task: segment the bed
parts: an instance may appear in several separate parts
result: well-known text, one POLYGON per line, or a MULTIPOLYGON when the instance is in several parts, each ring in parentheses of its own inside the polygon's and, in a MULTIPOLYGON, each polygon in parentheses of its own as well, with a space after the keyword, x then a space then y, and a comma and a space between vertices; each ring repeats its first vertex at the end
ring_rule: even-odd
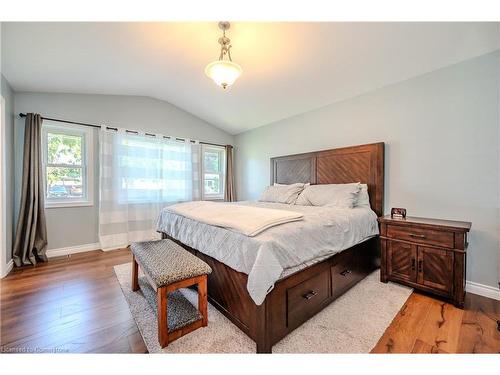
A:
POLYGON ((255 341, 258 353, 270 353, 273 345, 352 287, 380 265, 379 258, 376 217, 382 215, 384 171, 384 143, 364 145, 271 158, 271 183, 288 184, 298 182, 317 184, 360 182, 367 184, 371 208, 356 208, 349 210, 270 203, 260 203, 241 202, 236 204, 290 210, 303 213, 303 220, 272 227, 253 237, 249 237, 221 228, 198 222, 163 211, 157 225, 164 238, 170 238, 209 264, 214 269, 208 280, 209 301, 244 332, 255 341))

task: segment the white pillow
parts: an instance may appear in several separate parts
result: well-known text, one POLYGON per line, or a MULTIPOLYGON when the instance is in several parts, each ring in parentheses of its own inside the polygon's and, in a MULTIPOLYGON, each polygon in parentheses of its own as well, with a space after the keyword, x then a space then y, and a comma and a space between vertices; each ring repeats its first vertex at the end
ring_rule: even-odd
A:
POLYGON ((304 183, 294 183, 296 184, 284 185, 276 185, 267 187, 262 194, 259 201, 268 202, 282 203, 293 204, 297 199, 299 195, 304 188, 304 183))
POLYGON ((367 184, 360 184, 360 189, 355 206, 356 207, 366 207, 371 208, 370 204, 368 192, 368 188, 367 184))
POLYGON ((353 208, 357 202, 358 195, 361 187, 359 183, 350 183, 348 184, 323 184, 307 186, 300 194, 295 204, 299 205, 330 206, 340 208, 353 208))
POLYGON ((304 189, 299 195, 297 199, 294 204, 297 205, 307 206, 311 206, 312 205, 310 201, 307 198, 308 193, 305 193, 305 190, 309 188, 311 185, 308 186, 304 188, 304 189))

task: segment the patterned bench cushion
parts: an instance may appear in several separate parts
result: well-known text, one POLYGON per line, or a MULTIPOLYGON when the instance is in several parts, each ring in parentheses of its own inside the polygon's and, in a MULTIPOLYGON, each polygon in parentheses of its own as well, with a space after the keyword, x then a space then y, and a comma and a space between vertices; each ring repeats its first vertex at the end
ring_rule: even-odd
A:
POLYGON ((198 276, 210 274, 211 270, 210 266, 171 240, 166 239, 154 241, 138 242, 130 244, 131 250, 141 266, 143 272, 149 276, 158 288, 180 281, 198 276))

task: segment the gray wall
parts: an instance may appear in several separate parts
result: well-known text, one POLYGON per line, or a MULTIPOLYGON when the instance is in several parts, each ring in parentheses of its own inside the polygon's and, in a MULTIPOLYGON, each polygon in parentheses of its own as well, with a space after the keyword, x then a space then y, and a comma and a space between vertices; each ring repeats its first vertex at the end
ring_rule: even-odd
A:
MULTIPOLYGON (((44 116, 132 129, 183 137, 224 144, 233 144, 234 140, 232 136, 202 120, 166 102, 146 97, 99 95, 68 94, 28 93, 15 93, 15 113, 26 112, 40 113, 44 116)), ((53 249, 94 243, 98 242, 98 153, 97 131, 95 131, 95 159, 96 164, 94 180, 96 184, 94 191, 95 195, 94 206, 90 207, 64 208, 54 208, 46 209, 48 232, 48 249, 53 249)), ((15 131, 15 186, 20 187, 22 174, 22 150, 24 131, 24 120, 16 116, 15 131)), ((19 208, 19 189, 16 189, 15 205, 16 219, 19 208)))
POLYGON ((13 239, 14 201, 14 127, 14 94, 7 80, 0 74, 1 82, 1 94, 5 100, 6 119, 5 138, 5 169, 6 191, 6 247, 7 251, 6 256, 5 263, 9 262, 12 258, 11 252, 13 239))
POLYGON ((236 164, 238 199, 256 199, 269 181, 269 157, 381 141, 386 142, 385 213, 390 212, 390 207, 406 207, 410 215, 472 221, 473 225, 469 244, 467 280, 496 287, 499 278, 499 150, 499 51, 476 58, 341 102, 240 134, 236 136, 236 164))

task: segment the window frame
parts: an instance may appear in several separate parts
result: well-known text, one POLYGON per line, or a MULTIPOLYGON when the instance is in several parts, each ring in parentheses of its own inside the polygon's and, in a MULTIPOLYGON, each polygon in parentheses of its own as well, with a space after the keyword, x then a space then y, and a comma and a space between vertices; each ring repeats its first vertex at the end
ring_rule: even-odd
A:
POLYGON ((91 128, 77 125, 66 125, 56 124, 53 122, 45 120, 42 125, 42 158, 44 198, 45 208, 83 207, 94 205, 94 168, 93 157, 94 151, 93 132, 91 128), (82 190, 83 196, 76 198, 48 198, 47 189, 47 167, 69 167, 82 169, 82 190), (66 164, 48 164, 48 133, 64 134, 65 135, 82 137, 82 162, 81 166, 74 166, 66 164))
POLYGON ((225 194, 226 183, 225 181, 227 156, 225 147, 221 146, 211 145, 205 144, 201 144, 201 183, 201 194, 202 200, 224 200, 225 194), (205 194, 205 174, 218 174, 221 180, 222 184, 222 192, 219 194, 205 194), (220 173, 206 172, 205 169, 204 156, 206 151, 217 152, 222 156, 219 161, 220 173))

